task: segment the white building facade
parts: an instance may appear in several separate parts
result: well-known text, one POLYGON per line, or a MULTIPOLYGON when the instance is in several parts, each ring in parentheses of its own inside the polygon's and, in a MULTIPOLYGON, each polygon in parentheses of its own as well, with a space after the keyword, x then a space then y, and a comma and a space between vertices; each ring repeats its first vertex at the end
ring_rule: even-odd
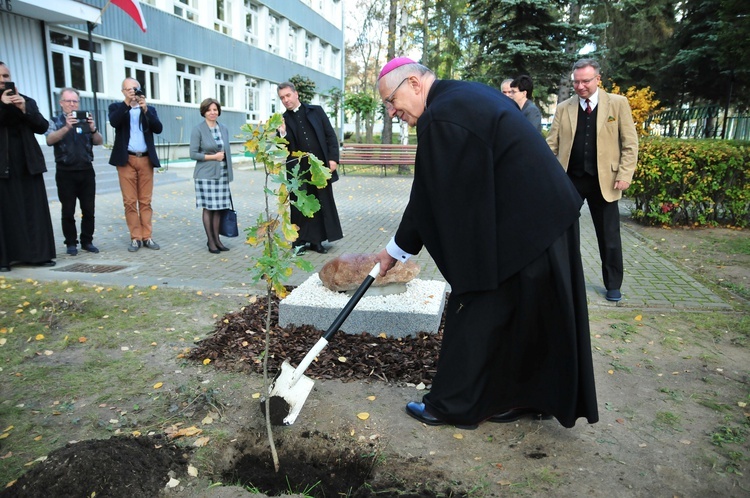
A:
MULTIPOLYGON (((201 120, 198 107, 203 98, 214 97, 222 103, 221 121, 238 134, 241 124, 265 121, 272 113, 285 111, 277 99, 276 84, 299 74, 315 82, 317 94, 313 102, 326 106, 325 94, 332 89, 343 89, 344 45, 343 20, 343 0, 140 0, 147 27, 145 34, 121 8, 107 4, 106 0, 0 0, 0 60, 7 62, 21 92, 34 97, 46 118, 58 113, 59 91, 70 85, 81 92, 81 110, 97 111, 97 123, 105 123, 108 104, 121 100, 121 82, 126 77, 134 77, 141 83, 150 103, 156 107, 165 128, 159 139, 161 143, 184 144, 189 141, 190 129, 201 120)), ((111 129, 106 129, 105 139, 110 143, 115 139, 111 129)))

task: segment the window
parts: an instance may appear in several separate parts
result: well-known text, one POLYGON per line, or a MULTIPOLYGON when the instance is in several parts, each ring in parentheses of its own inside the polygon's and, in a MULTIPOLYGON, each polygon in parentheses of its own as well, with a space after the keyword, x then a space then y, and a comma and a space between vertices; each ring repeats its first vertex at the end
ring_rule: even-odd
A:
POLYGON ((260 91, 258 81, 252 78, 247 78, 245 89, 245 100, 246 98, 245 106, 247 110, 247 122, 258 122, 260 119, 259 105, 260 99, 260 91))
POLYGON ((174 0, 174 4, 173 9, 174 14, 187 20, 197 23, 199 22, 199 15, 197 5, 197 0, 174 0))
POLYGON ((312 66, 312 60, 313 40, 311 36, 307 36, 305 42, 305 65, 312 66))
POLYGON ((125 62, 125 73, 127 78, 135 78, 141 85, 148 99, 160 100, 159 81, 159 60, 157 57, 125 49, 124 54, 125 62))
POLYGON ((73 87, 81 91, 94 91, 92 82, 94 75, 96 78, 96 92, 103 92, 102 71, 102 44, 94 41, 90 46, 88 39, 55 31, 49 31, 51 51, 52 75, 55 88, 73 87), (90 61, 93 51, 94 65, 94 73, 92 76, 90 61))
POLYGON ((320 71, 325 71, 326 68, 325 63, 326 44, 319 43, 318 47, 317 60, 317 66, 320 71))
POLYGON ((245 11, 246 25, 245 42, 252 45, 258 46, 259 22, 258 6, 248 0, 245 0, 245 11))
POLYGON ((231 15, 232 5, 230 0, 216 0, 216 19, 214 23, 214 30, 225 34, 231 36, 232 33, 231 24, 229 20, 231 15))
POLYGON ((288 59, 292 61, 297 61, 297 44, 299 29, 290 25, 289 27, 288 46, 288 59))
POLYGON ((280 22, 278 17, 272 14, 269 14, 268 19, 268 50, 275 54, 279 54, 280 36, 280 28, 279 24, 280 22))
POLYGON ((177 76, 177 102, 199 104, 201 101, 201 79, 200 81, 201 68, 185 63, 178 62, 176 65, 177 76))
POLYGON ((223 107, 234 107, 233 92, 233 86, 234 76, 230 74, 218 71, 215 72, 215 95, 217 99, 223 107))

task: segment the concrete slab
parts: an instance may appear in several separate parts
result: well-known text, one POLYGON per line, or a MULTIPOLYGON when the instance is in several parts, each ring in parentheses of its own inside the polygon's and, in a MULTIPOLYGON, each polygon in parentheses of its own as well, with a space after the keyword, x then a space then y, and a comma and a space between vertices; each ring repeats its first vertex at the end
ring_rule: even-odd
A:
MULTIPOLYGON (((406 337, 415 336, 420 332, 434 333, 438 331, 445 302, 446 284, 441 281, 415 279, 406 284, 406 291, 400 294, 378 295, 365 294, 341 327, 341 331, 350 334, 358 334, 366 332, 376 336, 382 334, 392 337, 406 337)), ((290 293, 279 305, 279 323, 283 328, 292 325, 311 325, 322 330, 327 330, 350 299, 349 294, 331 291, 323 285, 316 272, 290 293)))

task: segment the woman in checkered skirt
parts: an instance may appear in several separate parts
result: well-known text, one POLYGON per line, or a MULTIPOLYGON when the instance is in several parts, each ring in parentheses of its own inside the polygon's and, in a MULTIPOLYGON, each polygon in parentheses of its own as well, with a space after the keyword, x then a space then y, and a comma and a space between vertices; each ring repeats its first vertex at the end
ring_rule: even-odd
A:
POLYGON ((206 119, 192 129, 190 143, 190 158, 196 160, 194 175, 196 196, 196 207, 203 208, 202 219, 207 238, 208 252, 215 254, 229 250, 220 242, 219 233, 220 211, 231 208, 231 194, 229 184, 233 179, 231 152, 225 154, 225 150, 229 150, 229 135, 227 127, 216 120, 221 115, 221 105, 216 99, 207 98, 200 104, 200 114, 206 119))

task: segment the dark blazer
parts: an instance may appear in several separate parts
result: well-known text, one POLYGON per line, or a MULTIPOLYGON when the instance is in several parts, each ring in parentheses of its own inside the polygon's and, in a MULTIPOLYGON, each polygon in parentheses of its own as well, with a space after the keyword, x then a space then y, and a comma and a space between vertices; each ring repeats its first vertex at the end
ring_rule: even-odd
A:
MULTIPOLYGON (((109 105, 109 120, 111 125, 115 130, 115 139, 109 163, 115 166, 125 166, 128 162, 128 146, 130 135, 130 119, 129 112, 131 108, 124 102, 118 102, 109 105)), ((154 141, 154 133, 158 134, 162 132, 163 126, 159 119, 155 107, 148 105, 146 113, 141 112, 140 120, 145 139, 147 145, 148 155, 152 167, 157 168, 161 166, 156 151, 154 141)))
MULTIPOLYGON (((0 103, 0 178, 9 178, 9 156, 8 152, 10 146, 8 132, 9 127, 19 127, 22 139, 21 147, 23 148, 26 159, 26 166, 31 175, 41 174, 47 171, 44 155, 34 134, 42 134, 46 132, 49 126, 48 122, 41 114, 35 101, 24 95, 20 95, 25 99, 26 113, 22 113, 16 106, 0 103)), ((13 148, 19 145, 12 144, 13 148)))
MULTIPOLYGON (((191 134, 189 150, 191 159, 197 160, 193 176, 194 179, 220 179, 223 165, 221 161, 206 160, 204 156, 218 153, 219 149, 214 139, 213 134, 205 120, 193 128, 191 134)), ((225 154, 225 159, 228 171, 228 179, 231 183, 233 179, 233 173, 229 133, 227 127, 220 123, 216 123, 218 124, 225 154)))
MULTIPOLYGON (((302 103, 301 106, 305 108, 307 117, 315 132, 316 136, 324 154, 324 158, 318 158, 323 161, 324 165, 328 166, 328 161, 339 162, 339 147, 338 138, 333 128, 327 115, 321 106, 302 103)), ((293 118, 293 111, 287 110, 283 116, 285 120, 287 134, 285 138, 289 143, 288 147, 289 151, 294 151, 301 150, 298 144, 298 139, 299 131, 293 118)), ((334 170, 330 181, 333 182, 338 179, 338 173, 334 170)))

